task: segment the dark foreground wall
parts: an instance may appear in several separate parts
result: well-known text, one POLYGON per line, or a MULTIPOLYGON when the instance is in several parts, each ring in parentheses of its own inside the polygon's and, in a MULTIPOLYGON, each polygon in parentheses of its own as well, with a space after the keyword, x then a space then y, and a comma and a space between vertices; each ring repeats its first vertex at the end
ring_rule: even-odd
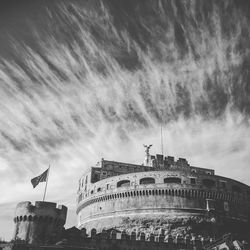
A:
POLYGON ((84 232, 76 231, 78 229, 69 230, 68 240, 64 240, 54 245, 49 245, 45 246, 28 244, 6 244, 0 245, 0 249, 7 250, 34 250, 38 249, 51 250, 53 249, 86 250, 90 249, 95 250, 156 250, 170 249, 168 250, 187 249, 193 250, 206 249, 216 250, 223 249, 235 249, 239 250, 244 249, 249 249, 247 242, 241 242, 232 238, 230 234, 216 240, 198 237, 189 237, 181 238, 180 236, 176 237, 171 237, 169 234, 167 238, 161 234, 157 236, 151 234, 148 239, 144 233, 137 236, 135 232, 134 232, 129 235, 125 233, 117 233, 114 229, 110 232, 105 231, 100 234, 96 235, 94 230, 91 231, 92 235, 90 237, 84 236, 84 232), (78 235, 82 237, 77 238, 73 238, 78 235), (74 236, 72 239, 72 232, 74 232, 74 236))

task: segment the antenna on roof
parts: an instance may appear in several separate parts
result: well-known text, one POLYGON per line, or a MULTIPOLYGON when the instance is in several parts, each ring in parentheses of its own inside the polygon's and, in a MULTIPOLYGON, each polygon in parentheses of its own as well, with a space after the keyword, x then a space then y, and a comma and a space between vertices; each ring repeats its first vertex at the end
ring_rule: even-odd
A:
POLYGON ((163 154, 163 132, 162 123, 161 125, 161 146, 162 156, 163 154))
POLYGON ((161 123, 160 127, 161 139, 161 147, 162 155, 164 155, 163 142, 163 125, 162 127, 163 121, 163 110, 161 110, 161 123))

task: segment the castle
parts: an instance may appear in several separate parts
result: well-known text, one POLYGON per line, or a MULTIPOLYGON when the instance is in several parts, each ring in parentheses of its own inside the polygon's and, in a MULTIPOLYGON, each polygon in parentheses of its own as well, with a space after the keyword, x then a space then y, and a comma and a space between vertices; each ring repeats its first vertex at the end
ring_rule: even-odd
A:
POLYGON ((77 249, 87 249, 106 250, 110 249, 139 250, 147 248, 152 250, 161 249, 247 249, 239 242, 228 239, 250 240, 250 187, 235 180, 216 175, 213 169, 200 168, 190 165, 186 159, 182 158, 176 159, 158 154, 154 156, 149 153, 150 146, 145 146, 145 161, 140 165, 111 161, 102 159, 95 167, 91 167, 80 179, 77 195, 77 227, 70 228, 65 231, 64 226, 66 220, 67 208, 51 202, 36 202, 34 206, 29 202, 22 202, 17 205, 16 212, 14 219, 15 225, 13 245, 0 246, 0 249, 77 249))
POLYGON ((174 157, 159 155, 153 156, 149 154, 149 150, 150 146, 146 146, 146 154, 144 163, 140 165, 111 161, 102 159, 98 166, 93 167, 80 178, 79 182, 77 212, 78 228, 86 228, 88 233, 93 228, 100 232, 104 229, 113 228, 119 230, 134 231, 148 233, 157 232, 162 229, 174 235, 181 234, 184 238, 186 234, 195 233, 206 236, 214 236, 219 237, 224 233, 235 231, 235 232, 244 231, 249 224, 250 208, 250 187, 235 180, 216 175, 212 169, 208 169, 191 166, 183 157, 175 161, 174 157))

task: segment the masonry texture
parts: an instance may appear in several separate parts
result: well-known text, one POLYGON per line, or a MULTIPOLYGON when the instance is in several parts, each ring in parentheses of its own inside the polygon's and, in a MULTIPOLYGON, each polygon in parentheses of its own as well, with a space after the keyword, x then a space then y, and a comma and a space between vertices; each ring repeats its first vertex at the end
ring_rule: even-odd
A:
POLYGON ((94 227, 99 233, 104 229, 115 228, 119 230, 133 231, 149 233, 156 232, 162 229, 168 234, 184 236, 193 233, 218 237, 227 232, 237 233, 248 238, 249 226, 250 196, 250 190, 249 186, 234 180, 220 176, 215 175, 214 170, 191 166, 185 159, 181 158, 175 161, 173 157, 165 157, 161 155, 152 156, 147 154, 143 165, 137 165, 104 160, 101 161, 98 166, 93 167, 80 178, 79 182, 77 212, 78 218, 78 228, 86 228, 88 233, 94 227))
POLYGON ((45 244, 54 243, 61 239, 62 230, 66 220, 67 210, 66 206, 60 205, 57 207, 56 203, 37 201, 34 206, 28 201, 18 203, 16 208, 14 221, 15 223, 14 237, 12 238, 17 242, 24 242, 30 244, 45 244))

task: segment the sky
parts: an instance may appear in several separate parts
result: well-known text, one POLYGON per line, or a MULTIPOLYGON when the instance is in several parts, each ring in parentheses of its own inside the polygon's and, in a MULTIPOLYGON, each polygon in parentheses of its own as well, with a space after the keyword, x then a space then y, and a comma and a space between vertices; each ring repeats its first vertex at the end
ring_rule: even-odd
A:
POLYGON ((32 202, 43 199, 44 182, 33 189, 30 179, 40 174, 51 165, 46 200, 66 205, 69 209, 66 227, 76 225, 76 196, 78 180, 85 171, 102 159, 142 164, 144 157, 143 144, 153 144, 151 154, 161 153, 161 125, 163 129, 163 144, 164 154, 187 159, 192 166, 214 168, 217 174, 232 178, 250 185, 250 5, 248 0, 210 0, 188 0, 184 1, 164 0, 86 0, 82 1, 64 0, 24 0, 20 1, 9 0, 0 2, 0 173, 1 177, 0 186, 2 193, 0 197, 0 238, 11 239, 14 229, 13 219, 15 207, 18 202, 27 200, 32 202))

